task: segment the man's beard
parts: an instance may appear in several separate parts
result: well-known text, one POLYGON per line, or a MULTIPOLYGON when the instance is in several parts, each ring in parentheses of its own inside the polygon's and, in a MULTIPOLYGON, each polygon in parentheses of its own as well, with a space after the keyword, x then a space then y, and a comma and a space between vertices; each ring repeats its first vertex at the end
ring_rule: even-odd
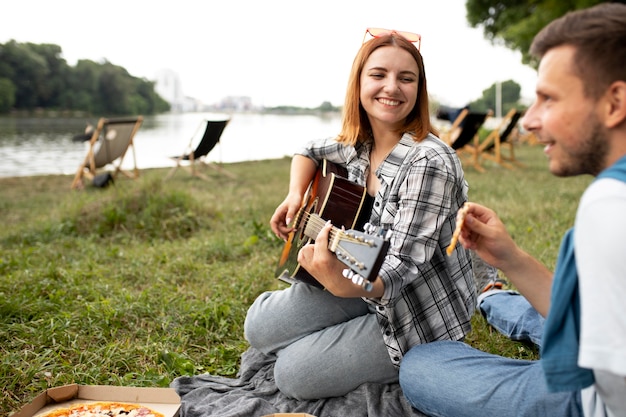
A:
POLYGON ((588 174, 595 176, 601 172, 605 167, 606 159, 609 152, 609 148, 608 135, 606 130, 596 117, 592 115, 592 119, 587 125, 588 129, 585 129, 581 136, 582 140, 578 142, 576 146, 565 149, 565 158, 561 160, 556 170, 551 173, 557 176, 564 177, 588 174))

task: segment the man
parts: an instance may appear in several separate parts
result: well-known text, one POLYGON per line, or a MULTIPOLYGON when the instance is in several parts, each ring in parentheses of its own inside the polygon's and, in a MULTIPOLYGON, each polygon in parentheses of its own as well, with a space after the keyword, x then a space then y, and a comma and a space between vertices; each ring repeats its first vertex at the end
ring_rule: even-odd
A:
POLYGON ((550 171, 557 176, 592 175, 597 177, 581 197, 574 227, 564 236, 554 274, 515 244, 497 215, 486 207, 471 203, 460 240, 465 248, 474 250, 485 261, 501 270, 538 313, 544 318, 540 361, 522 361, 484 353, 460 342, 442 341, 415 346, 401 362, 400 382, 406 396, 413 406, 426 414, 440 416, 626 416, 626 257, 624 239, 626 235, 626 4, 603 3, 588 9, 571 12, 546 26, 533 41, 530 52, 540 58, 535 103, 527 112, 523 124, 544 144, 550 171))

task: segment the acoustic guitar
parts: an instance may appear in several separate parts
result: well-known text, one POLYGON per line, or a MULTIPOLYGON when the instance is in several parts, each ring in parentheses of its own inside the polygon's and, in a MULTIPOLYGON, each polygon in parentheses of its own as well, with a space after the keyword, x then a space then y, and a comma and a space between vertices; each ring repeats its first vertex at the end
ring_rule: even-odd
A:
POLYGON ((280 280, 290 283, 299 281, 322 288, 321 284, 298 263, 297 256, 300 249, 305 245, 313 242, 328 220, 333 224, 329 240, 329 250, 333 252, 337 258, 347 266, 344 276, 367 289, 371 288, 371 281, 375 280, 389 246, 389 232, 376 228, 365 222, 369 218, 372 199, 367 193, 365 188, 346 179, 347 174, 344 168, 329 161, 323 160, 308 188, 303 199, 303 203, 293 221, 294 230, 290 234, 281 254, 276 272, 280 280))

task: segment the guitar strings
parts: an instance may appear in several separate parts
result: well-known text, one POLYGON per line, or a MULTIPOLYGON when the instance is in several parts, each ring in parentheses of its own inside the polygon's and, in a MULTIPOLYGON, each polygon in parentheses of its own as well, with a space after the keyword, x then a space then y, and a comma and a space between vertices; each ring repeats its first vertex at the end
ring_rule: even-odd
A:
MULTIPOLYGON (((326 223, 326 220, 322 219, 319 215, 312 213, 306 213, 306 217, 307 223, 311 225, 315 228, 313 231, 319 233, 326 223)), ((343 240, 348 240, 354 243, 363 243, 362 241, 350 235, 345 233, 345 231, 333 225, 329 236, 332 241, 338 235, 343 235, 347 237, 343 240)))
MULTIPOLYGON (((357 267, 359 270, 363 270, 365 267, 364 263, 358 260, 358 259, 351 251, 346 248, 340 243, 347 241, 362 245, 372 246, 362 239, 355 238, 354 236, 346 233, 343 229, 339 229, 333 226, 330 232, 329 243, 335 239, 339 234, 341 238, 336 244, 334 248, 329 247, 329 250, 336 253, 339 258, 344 260, 344 263, 347 262, 353 267, 357 267)), ((306 227, 318 227, 313 231, 318 233, 327 222, 319 216, 310 214, 308 217, 309 222, 306 227)))

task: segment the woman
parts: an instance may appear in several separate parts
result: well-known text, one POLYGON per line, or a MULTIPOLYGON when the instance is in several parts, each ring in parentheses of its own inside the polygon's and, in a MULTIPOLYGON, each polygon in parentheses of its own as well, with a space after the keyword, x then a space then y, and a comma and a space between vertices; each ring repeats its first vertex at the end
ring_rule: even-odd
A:
POLYGON ((249 309, 245 324, 245 336, 252 346, 269 355, 276 355, 275 380, 281 392, 298 399, 314 399, 344 395, 365 382, 390 383, 398 381, 398 368, 403 355, 414 345, 436 340, 462 340, 470 328, 470 319, 474 308, 475 292, 469 254, 458 244, 450 257, 445 254, 455 226, 456 211, 467 201, 467 187, 461 165, 454 151, 437 138, 430 123, 425 73, 421 54, 413 43, 397 32, 391 30, 363 43, 354 61, 345 102, 342 130, 337 138, 312 142, 293 158, 288 195, 272 215, 271 228, 281 238, 285 240, 292 229, 289 225, 302 204, 303 197, 321 161, 325 159, 348 169, 348 179, 365 187, 374 200, 369 223, 392 232, 389 249, 370 292, 342 276, 344 266, 327 247, 330 224, 324 226, 313 244, 303 246, 298 255, 298 263, 325 287, 326 291, 304 283, 297 283, 284 290, 262 293, 249 309))

